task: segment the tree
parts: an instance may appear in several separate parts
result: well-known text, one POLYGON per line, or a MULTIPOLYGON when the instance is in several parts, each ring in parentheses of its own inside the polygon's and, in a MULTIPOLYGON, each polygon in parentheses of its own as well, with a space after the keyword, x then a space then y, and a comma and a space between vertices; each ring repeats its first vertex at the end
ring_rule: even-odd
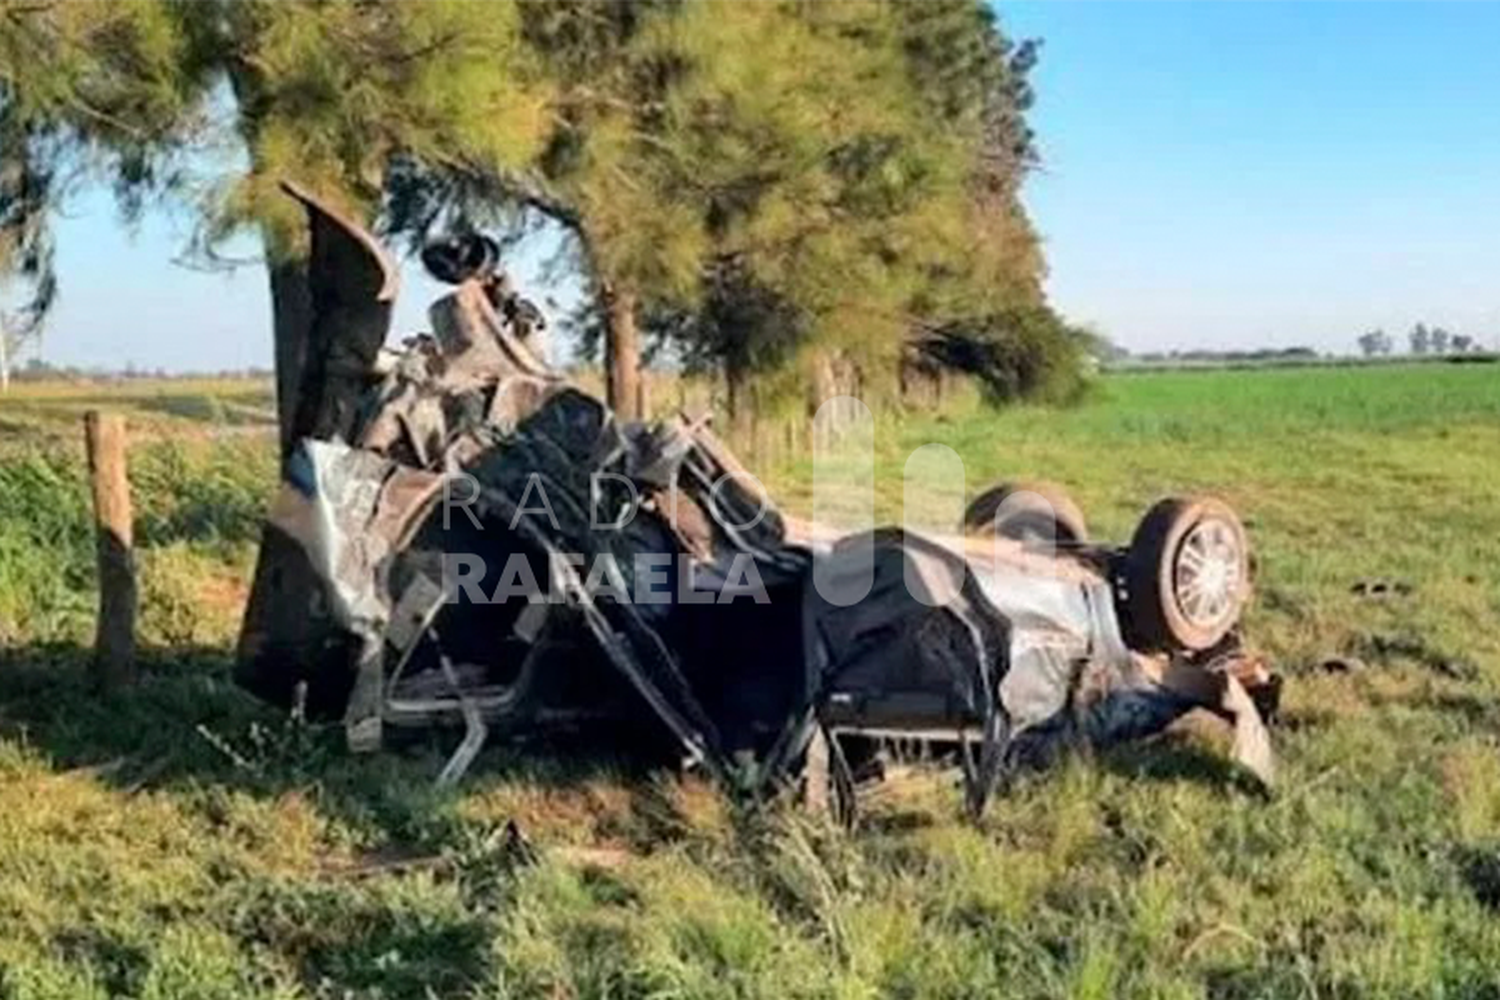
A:
POLYGON ((946 337, 970 337, 961 354, 970 359, 987 358, 988 371, 973 371, 992 398, 1003 398, 1007 387, 1016 394, 1068 397, 1077 393, 1079 369, 1093 336, 1068 326, 1046 306, 1041 286, 1045 271, 1039 242, 1018 196, 1023 180, 1040 159, 1025 115, 1035 99, 1029 78, 1037 63, 1041 42, 1032 39, 1015 45, 1000 32, 991 9, 958 0, 939 0, 935 3, 902 6, 909 25, 907 48, 919 88, 938 99, 934 111, 943 128, 962 134, 979 125, 978 161, 970 179, 971 201, 965 244, 975 249, 964 257, 964 266, 946 272, 948 298, 927 296, 919 304, 925 321, 914 326, 916 352, 932 360, 930 330, 940 327, 946 337))
POLYGON ((1431 345, 1431 337, 1424 323, 1418 322, 1411 330, 1408 335, 1410 346, 1410 352, 1415 355, 1423 355, 1427 353, 1431 345))
POLYGON ((918 343, 921 355, 943 366, 973 376, 989 398, 995 402, 1031 397, 1052 402, 1071 402, 1086 389, 1080 359, 1095 341, 1089 332, 1066 327, 1053 311, 1037 304, 991 314, 969 321, 957 321, 925 331, 918 343))
POLYGON ((42 228, 61 191, 51 180, 68 171, 112 182, 126 209, 137 211, 149 196, 178 196, 200 212, 193 248, 209 259, 227 237, 248 227, 261 235, 271 287, 278 363, 278 409, 293 412, 308 321, 298 210, 276 190, 280 179, 293 178, 369 222, 378 215, 389 169, 397 160, 464 161, 498 172, 528 163, 543 132, 545 97, 519 49, 520 17, 514 2, 482 5, 453 0, 417 4, 279 3, 268 0, 128 0, 112 4, 79 4, 58 0, 0 0, 0 96, 6 113, 1 137, 22 151, 23 170, 49 182, 27 200, 0 184, 0 225, 7 234, 42 228))
POLYGON ((1439 327, 1433 327, 1430 332, 1430 343, 1432 352, 1440 355, 1448 353, 1450 341, 1450 333, 1443 328, 1439 327))
POLYGON ((1042 255, 1016 193, 1035 154, 1024 118, 1035 45, 1010 47, 977 0, 946 0, 922 9, 894 2, 721 4, 548 2, 382 4, 337 0, 313 5, 256 0, 131 0, 111 6, 48 0, 0 0, 0 89, 23 114, 29 162, 44 176, 66 163, 114 183, 128 210, 158 196, 182 198, 201 213, 193 248, 210 260, 228 235, 250 228, 265 246, 276 328, 279 409, 293 412, 307 323, 298 213, 275 189, 288 176, 389 234, 415 236, 438 224, 498 222, 520 230, 543 218, 571 232, 575 265, 596 292, 613 404, 632 415, 643 322, 655 340, 718 363, 738 386, 755 374, 800 369, 831 353, 868 373, 899 355, 917 321, 946 323, 1041 303, 1042 255))
MULTIPOLYGON (((56 295, 52 243, 45 222, 50 198, 55 185, 56 164, 48 164, 48 138, 39 126, 34 113, 6 76, 0 74, 0 289, 4 301, 20 300, 16 308, 0 312, 0 392, 8 391, 12 366, 23 345, 41 335, 43 320, 56 295)), ((6 31, 0 29, 0 57, 8 61, 20 57, 6 31)), ((0 13, 13 17, 10 9, 0 9, 0 13)))
POLYGON ((898 6, 866 3, 800 6, 740 5, 731 19, 719 8, 698 7, 682 28, 696 57, 695 71, 684 87, 681 123, 713 259, 715 313, 732 326, 717 339, 740 347, 721 358, 735 397, 750 377, 783 366, 828 367, 830 355, 867 374, 878 367, 893 369, 903 341, 912 297, 945 258, 955 264, 966 210, 966 179, 977 136, 942 132, 910 78, 898 6), (765 291, 782 302, 782 310, 759 309, 765 291), (800 319, 792 324, 777 316, 788 309, 800 319), (732 308, 738 291, 745 308, 732 308))
POLYGON ((38 336, 57 290, 48 217, 58 198, 80 172, 100 165, 110 169, 127 208, 138 205, 134 195, 152 178, 150 149, 168 149, 183 119, 176 64, 171 55, 169 19, 161 4, 129 2, 113 6, 0 2, 0 280, 26 289, 21 307, 0 319, 0 369, 7 369, 21 343, 38 336))
POLYGON ((1390 354, 1393 348, 1393 343, 1390 336, 1380 329, 1374 329, 1358 337, 1358 343, 1363 354, 1368 357, 1384 354, 1390 354))
MULTIPOLYGON (((52 247, 45 228, 38 224, 43 216, 31 206, 32 199, 41 196, 38 181, 30 177, 26 160, 20 156, 0 161, 0 293, 12 292, 22 300, 14 310, 0 310, 0 394, 8 393, 12 368, 18 355, 27 343, 40 337, 46 314, 56 296, 56 286, 52 271, 52 247)), ((0 124, 0 148, 4 145, 4 126, 0 124)))
MULTIPOLYGON (((996 172, 1002 156, 1021 158, 1027 144, 988 122, 984 101, 948 101, 926 92, 912 44, 916 31, 906 5, 870 2, 833 5, 757 4, 600 4, 524 3, 524 37, 558 93, 551 133, 531 171, 481 182, 462 174, 416 177, 401 211, 431 215, 441 205, 511 203, 556 221, 573 234, 580 269, 592 282, 600 306, 584 325, 600 331, 610 372, 610 401, 629 416, 641 335, 725 372, 735 401, 751 375, 807 366, 808 356, 836 352, 874 361, 894 358, 903 343, 912 311, 984 286, 986 297, 1021 285, 1039 297, 1041 257, 1019 206, 987 216, 975 209, 982 152, 989 139, 996 172)), ((993 23, 972 0, 949 4, 970 33, 989 31, 993 23)), ((991 53, 1009 73, 1002 46, 991 53)))
POLYGON ((591 283, 602 327, 609 403, 624 417, 638 416, 641 314, 693 299, 701 270, 703 237, 675 127, 674 98, 688 64, 675 24, 692 14, 671 4, 652 2, 601 4, 583 0, 523 4, 524 38, 557 91, 552 128, 531 168, 539 183, 501 183, 502 192, 523 206, 540 211, 572 232, 580 267, 591 283))
POLYGON ((693 169, 684 184, 700 194, 712 261, 699 322, 667 326, 695 352, 718 356, 736 400, 753 374, 758 385, 788 362, 820 371, 836 356, 871 391, 873 371, 892 371, 917 326, 1040 303, 1041 260, 1037 241, 1016 198, 1022 174, 1035 158, 1021 114, 1030 97, 1023 84, 1036 48, 1023 46, 1014 59, 986 9, 967 0, 935 4, 741 5, 730 18, 723 9, 699 7, 679 28, 695 58, 679 92, 687 113, 677 129, 693 169), (763 63, 780 68, 774 73, 756 72, 763 63))
POLYGON ((1456 353, 1467 353, 1474 348, 1474 341, 1471 336, 1462 334, 1452 334, 1451 344, 1452 350, 1456 353))
MULTIPOLYGON (((16 311, 0 312, 0 394, 8 393, 13 369, 17 359, 27 344, 40 338, 47 309, 55 292, 50 273, 29 275, 24 262, 17 270, 23 280, 32 276, 45 287, 31 289, 31 298, 16 311)), ((5 273, 0 269, 0 277, 5 273)))

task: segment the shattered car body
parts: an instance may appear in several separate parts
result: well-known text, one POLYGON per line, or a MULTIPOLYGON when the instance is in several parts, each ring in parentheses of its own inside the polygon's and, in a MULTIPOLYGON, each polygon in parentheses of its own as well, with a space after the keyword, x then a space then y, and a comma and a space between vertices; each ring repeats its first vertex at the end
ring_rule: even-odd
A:
POLYGON ((485 266, 439 256, 454 290, 431 309, 433 332, 394 354, 384 349, 395 291, 393 266, 367 233, 291 186, 309 214, 312 319, 286 441, 282 488, 268 519, 238 651, 237 680, 264 699, 344 722, 354 748, 377 748, 387 727, 462 721, 467 735, 443 776, 456 779, 489 735, 610 717, 635 723, 644 741, 666 747, 731 787, 756 794, 792 781, 820 747, 847 774, 841 743, 849 735, 926 734, 958 745, 972 805, 979 807, 1009 768, 1078 742, 1101 745, 1156 732, 1192 708, 1206 707, 1235 722, 1237 755, 1265 778, 1271 766, 1259 709, 1245 689, 1268 678, 1237 643, 1238 612, 1249 585, 1243 538, 1196 521, 1174 553, 1199 545, 1199 570, 1177 556, 1174 580, 1203 583, 1202 553, 1227 552, 1234 566, 1214 570, 1213 634, 1175 644, 1132 633, 1130 607, 1151 596, 1139 572, 1131 596, 1132 551, 1068 541, 1046 553, 1006 530, 940 539, 888 528, 845 538, 783 515, 699 417, 627 424, 548 366, 535 344, 539 317, 485 266), (823 583, 862 575, 851 601, 823 583))

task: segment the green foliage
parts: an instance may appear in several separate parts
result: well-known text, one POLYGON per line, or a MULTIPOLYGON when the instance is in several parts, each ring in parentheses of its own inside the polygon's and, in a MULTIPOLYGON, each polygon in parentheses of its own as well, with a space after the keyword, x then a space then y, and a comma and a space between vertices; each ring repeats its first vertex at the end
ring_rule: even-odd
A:
POLYGON ((87 487, 80 465, 37 452, 29 452, 0 460, 0 644, 16 642, 24 638, 46 639, 80 634, 93 613, 93 603, 89 596, 93 581, 94 540, 87 487))
POLYGON ((691 371, 713 371, 721 366, 736 383, 753 372, 768 373, 784 366, 807 341, 810 335, 807 318, 788 297, 756 279, 744 265, 729 257, 718 260, 705 282, 704 298, 698 308, 657 318, 662 333, 680 348, 691 371))
POLYGON ((959 252, 967 179, 978 137, 940 128, 908 78, 896 7, 879 4, 784 6, 694 7, 679 29, 697 59, 679 104, 695 186, 701 193, 715 254, 745 276, 742 286, 768 288, 802 314, 808 338, 822 350, 858 356, 872 371, 898 356, 907 308, 923 284, 923 269, 959 252))
POLYGON ((143 192, 176 176, 180 152, 194 128, 192 110, 198 87, 171 13, 157 0, 132 0, 109 4, 29 3, 24 0, 6 0, 0 4, 0 220, 0 280, 27 283, 32 295, 15 317, 0 317, 0 335, 8 338, 12 352, 22 337, 37 335, 57 292, 48 217, 77 173, 97 170, 112 180, 127 212, 139 210, 143 192))
POLYGON ((57 292, 48 215, 76 170, 108 163, 128 206, 152 170, 150 164, 157 151, 180 141, 183 79, 169 20, 159 4, 144 0, 109 5, 35 4, 7 0, 0 4, 0 283, 26 285, 29 295, 14 315, 0 315, 0 368, 4 368, 24 340, 37 335, 57 292))
POLYGON ((974 3, 937 5, 840 4, 807 6, 749 5, 734 12, 708 7, 680 28, 697 60, 682 86, 683 132, 694 168, 676 189, 701 188, 714 262, 707 273, 708 303, 691 322, 672 328, 692 353, 717 353, 731 376, 775 370, 803 353, 839 355, 863 372, 865 392, 879 392, 882 372, 894 372, 915 319, 947 321, 1040 302, 1037 242, 1014 197, 1033 155, 1021 116, 1029 99, 1024 80, 1031 56, 1014 63, 990 16, 974 3))
MULTIPOLYGON (((838 354, 858 365, 872 384, 900 358, 913 315, 946 320, 1040 300, 1041 261, 1036 240, 1014 195, 1035 156, 1024 120, 1034 45, 1012 50, 980 4, 959 0, 933 7, 872 2, 832 4, 525 4, 523 36, 556 86, 559 115, 536 166, 536 184, 499 177, 495 193, 563 223, 577 235, 581 266, 601 291, 618 286, 633 291, 658 342, 680 350, 692 363, 720 365, 734 382, 791 368, 802 382, 812 356, 838 354)), ((596 316, 585 330, 612 322, 596 316)))
POLYGON ((132 486, 138 505, 138 533, 144 545, 167 544, 175 540, 187 540, 226 551, 257 540, 277 472, 273 454, 260 442, 233 442, 206 449, 168 440, 139 449, 132 456, 132 486))
MULTIPOLYGON (((275 453, 263 443, 233 443, 212 448, 165 442, 139 444, 130 455, 140 594, 140 638, 146 645, 177 645, 222 640, 235 632, 244 586, 275 471, 275 453)), ((96 562, 92 509, 82 458, 56 449, 31 448, 0 456, 0 642, 84 640, 93 623, 96 562)))
POLYGON ((5 234, 35 229, 56 200, 51 178, 70 163, 114 184, 126 208, 138 210, 145 196, 167 192, 183 199, 201 215, 194 246, 205 254, 246 224, 258 225, 274 256, 295 250, 301 221, 276 184, 291 178, 368 218, 379 209, 386 168, 399 156, 493 171, 511 170, 528 161, 546 118, 544 90, 537 89, 518 43, 518 16, 514 3, 476 4, 454 0, 380 6, 349 1, 290 5, 262 0, 132 0, 118 5, 7 0, 0 14, 0 143, 23 154, 25 182, 0 174, 0 216, 5 234))
POLYGON ((916 342, 919 356, 929 365, 966 373, 979 382, 988 401, 996 403, 1021 399, 1057 403, 1076 402, 1087 387, 1083 359, 1091 340, 1086 332, 1068 327, 1054 312, 1042 305, 1015 308, 970 320, 956 321, 924 331, 916 342))
MULTIPOLYGON (((476 4, 463 0, 377 5, 349 2, 302 4, 230 0, 207 38, 206 59, 228 78, 236 93, 234 128, 248 148, 251 169, 234 184, 212 230, 216 236, 248 222, 271 222, 273 248, 293 245, 301 238, 299 211, 276 188, 281 179, 294 179, 370 219, 377 215, 391 162, 399 158, 481 172, 502 173, 519 168, 530 160, 547 120, 546 91, 538 82, 519 39, 519 15, 515 3, 476 4)), ((199 3, 182 3, 182 16, 191 26, 202 19, 199 3)))

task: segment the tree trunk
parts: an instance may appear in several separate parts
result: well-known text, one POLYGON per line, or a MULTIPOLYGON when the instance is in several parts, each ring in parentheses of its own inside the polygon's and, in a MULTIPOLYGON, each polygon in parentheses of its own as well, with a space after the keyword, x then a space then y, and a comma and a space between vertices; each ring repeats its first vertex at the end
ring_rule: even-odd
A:
POLYGON ((748 372, 737 364, 726 364, 724 372, 731 433, 741 439, 748 435, 753 426, 753 402, 749 388, 748 372))
POLYGON ((286 459, 294 443, 292 435, 311 324, 311 304, 305 265, 301 260, 267 263, 272 308, 276 398, 282 458, 286 459))
POLYGON ((8 338, 4 330, 0 328, 0 394, 8 394, 10 382, 10 355, 8 338))
POLYGON ((625 420, 639 420, 639 339, 636 318, 636 297, 633 290, 611 283, 605 283, 603 295, 606 308, 605 357, 607 369, 607 401, 619 418, 625 420))
MULTIPOLYGON (((276 398, 282 460, 286 459, 294 443, 292 432, 312 319, 311 302, 305 262, 278 255, 268 228, 262 226, 262 242, 266 258, 272 311, 276 398)), ((241 139, 251 156, 251 169, 256 175, 264 174, 264 164, 257 162, 257 143, 262 119, 265 113, 265 89, 260 69, 237 58, 230 63, 228 77, 237 106, 241 139)))

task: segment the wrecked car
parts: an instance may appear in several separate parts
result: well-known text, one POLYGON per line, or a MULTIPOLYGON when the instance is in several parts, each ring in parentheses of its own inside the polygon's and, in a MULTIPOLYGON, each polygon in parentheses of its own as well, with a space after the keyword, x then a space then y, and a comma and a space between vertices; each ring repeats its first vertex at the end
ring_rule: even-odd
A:
POLYGON ((311 323, 294 349, 278 343, 284 450, 282 485, 267 521, 238 649, 236 680, 263 699, 344 724, 351 748, 377 749, 391 729, 459 723, 466 735, 441 776, 455 781, 489 737, 623 722, 635 738, 754 796, 796 783, 810 766, 847 790, 855 747, 886 736, 935 738, 957 749, 971 806, 979 809, 1008 772, 1076 744, 1103 745, 1158 732, 1185 712, 1203 707, 1234 723, 1236 756, 1267 781, 1271 762, 1262 720, 1275 679, 1241 644, 1238 624, 1252 584, 1249 542, 1236 514, 1215 498, 1169 499, 1150 509, 1126 547, 1091 542, 1080 512, 1062 492, 1044 484, 1005 484, 978 497, 950 536, 888 528, 845 534, 784 514, 698 415, 628 423, 545 362, 543 317, 503 279, 494 245, 473 237, 440 242, 422 256, 428 269, 454 288, 430 308, 432 332, 386 348, 397 279, 391 260, 367 232, 290 184, 309 219, 311 323))

